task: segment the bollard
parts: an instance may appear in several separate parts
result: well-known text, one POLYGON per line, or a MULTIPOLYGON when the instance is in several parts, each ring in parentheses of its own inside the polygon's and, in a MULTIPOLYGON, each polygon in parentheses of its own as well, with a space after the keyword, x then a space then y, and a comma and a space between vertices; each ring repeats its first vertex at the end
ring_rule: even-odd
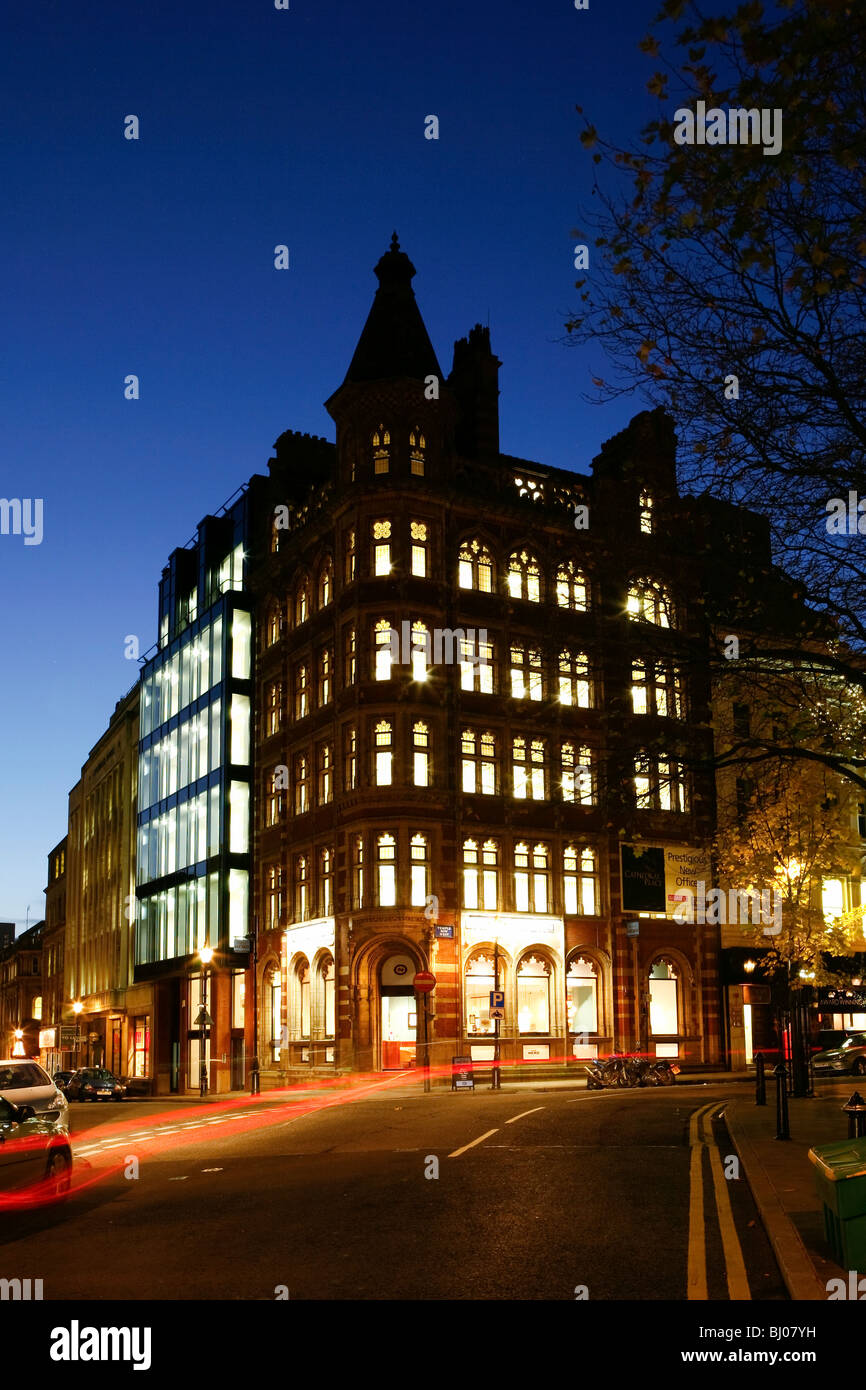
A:
POLYGON ((866 1101, 856 1090, 842 1109, 848 1116, 848 1139, 857 1139, 866 1137, 866 1101))
POLYGON ((777 1118, 777 1127, 776 1140, 790 1140, 787 1086, 787 1072, 783 1061, 774 1070, 777 1086, 776 1102, 777 1118))
POLYGON ((756 1057, 756 1098, 755 1102, 756 1106, 766 1106, 766 1086, 765 1061, 763 1053, 759 1052, 756 1057))

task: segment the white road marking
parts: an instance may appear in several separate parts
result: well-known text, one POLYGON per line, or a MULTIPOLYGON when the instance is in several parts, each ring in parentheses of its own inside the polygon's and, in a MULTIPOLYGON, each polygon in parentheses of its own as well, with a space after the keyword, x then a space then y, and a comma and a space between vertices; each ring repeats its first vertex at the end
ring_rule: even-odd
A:
POLYGON ((507 1120, 505 1123, 509 1124, 513 1123, 522 1118, 533 1113, 537 1113, 547 1107, 541 1106, 522 1113, 507 1120))
POLYGON ((470 1149, 481 1143, 492 1135, 498 1132, 498 1127, 488 1131, 481 1136, 448 1155, 448 1157, 455 1157, 459 1156, 470 1149))

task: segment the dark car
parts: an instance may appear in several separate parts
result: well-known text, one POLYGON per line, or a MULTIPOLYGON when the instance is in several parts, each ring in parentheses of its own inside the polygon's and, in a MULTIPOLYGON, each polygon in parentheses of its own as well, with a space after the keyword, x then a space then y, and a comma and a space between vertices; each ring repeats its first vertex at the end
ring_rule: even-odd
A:
POLYGON ((840 1075, 850 1073, 857 1076, 866 1076, 866 1033, 859 1032, 850 1036, 838 1045, 816 1053, 813 1058, 813 1066, 816 1074, 829 1075, 840 1075))
POLYGON ((58 1070, 53 1073, 52 1078, 55 1085, 61 1092, 65 1092, 65 1087, 74 1074, 72 1070, 58 1070))
POLYGON ((96 1068, 83 1068, 73 1073, 65 1088, 65 1094, 69 1100, 122 1100, 128 1090, 119 1078, 105 1068, 96 1068))
POLYGON ((61 1122, 35 1113, 31 1105, 17 1105, 0 1096, 0 1208, 7 1204, 7 1194, 14 1194, 11 1205, 37 1205, 64 1197, 70 1188, 73 1158, 67 1131, 61 1122))

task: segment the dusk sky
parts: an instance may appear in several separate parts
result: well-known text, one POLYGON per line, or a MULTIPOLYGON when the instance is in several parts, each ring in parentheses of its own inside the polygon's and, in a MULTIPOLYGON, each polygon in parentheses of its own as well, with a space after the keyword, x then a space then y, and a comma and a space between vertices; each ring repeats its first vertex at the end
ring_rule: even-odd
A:
POLYGON ((591 186, 592 163, 579 144, 579 103, 603 133, 629 142, 659 107, 644 87, 656 64, 636 49, 657 11, 655 0, 590 1, 589 11, 575 11, 572 0, 407 4, 405 0, 292 0, 289 12, 266 0, 153 0, 145 5, 8 2, 0 61, 4 196, 0 220, 4 285, 0 497, 44 500, 43 543, 0 534, 0 788, 0 921, 43 917, 47 851, 66 833, 68 793, 119 699, 137 680, 138 663, 124 658, 124 639, 134 633, 144 653, 156 639, 157 582, 169 555, 254 472, 265 472, 275 438, 287 428, 334 437, 323 402, 342 381, 376 289, 373 269, 395 230, 418 271, 414 289, 442 368, 449 372, 454 340, 489 320, 493 350, 501 359, 501 448, 509 453, 580 471, 641 404, 590 406, 581 397, 606 361, 563 346, 564 321, 576 302, 571 231, 591 186), (132 113, 141 121, 138 141, 124 139, 124 119, 132 113), (274 269, 274 246, 289 246, 290 269, 274 269), (140 400, 124 400, 126 375, 140 378, 140 400), (428 114, 440 118, 439 141, 423 138, 428 114))

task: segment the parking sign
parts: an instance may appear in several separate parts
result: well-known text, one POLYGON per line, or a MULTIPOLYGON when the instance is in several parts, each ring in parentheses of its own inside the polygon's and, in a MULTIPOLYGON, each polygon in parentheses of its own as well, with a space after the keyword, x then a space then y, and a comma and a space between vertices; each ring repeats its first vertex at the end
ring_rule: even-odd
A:
POLYGON ((505 1019, 505 1008, 504 1006, 505 994, 504 990, 495 990, 490 992, 490 998, 489 1017, 492 1019, 505 1019))

